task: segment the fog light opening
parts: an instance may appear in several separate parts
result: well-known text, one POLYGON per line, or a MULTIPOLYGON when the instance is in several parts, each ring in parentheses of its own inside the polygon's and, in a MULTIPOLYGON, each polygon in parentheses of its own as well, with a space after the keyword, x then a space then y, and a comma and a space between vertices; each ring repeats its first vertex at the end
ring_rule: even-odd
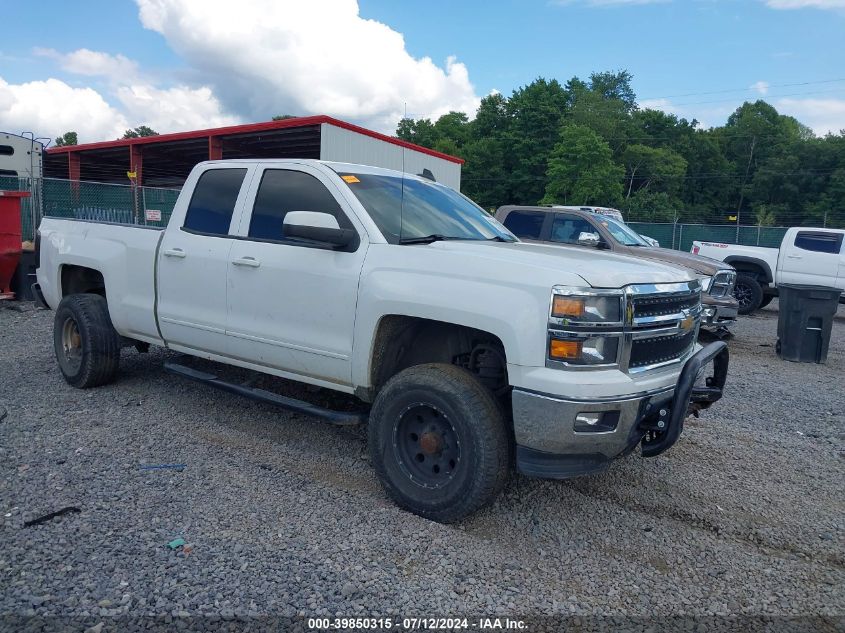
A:
POLYGON ((577 433, 603 433, 615 431, 619 420, 619 411, 590 411, 588 412, 581 412, 576 415, 574 425, 574 431, 577 433))

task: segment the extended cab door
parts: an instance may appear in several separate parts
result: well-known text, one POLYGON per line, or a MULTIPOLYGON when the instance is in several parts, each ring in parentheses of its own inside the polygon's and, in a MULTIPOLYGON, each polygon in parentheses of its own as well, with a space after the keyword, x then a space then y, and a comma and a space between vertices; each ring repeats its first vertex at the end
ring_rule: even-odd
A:
POLYGON ((349 209, 333 180, 309 165, 261 166, 255 173, 238 235, 229 254, 228 323, 229 349, 233 356, 314 381, 348 386, 351 382, 351 361, 358 283, 368 243, 364 229, 349 209), (354 229, 359 237, 348 247, 338 248, 285 236, 283 221, 289 211, 312 211, 333 214, 341 228, 354 229))
POLYGON ((162 337, 171 347, 210 352, 216 354, 226 354, 228 340, 225 334, 227 311, 227 294, 226 281, 230 250, 233 242, 231 232, 239 223, 239 213, 245 194, 248 168, 241 166, 228 167, 220 165, 211 167, 200 173, 180 226, 168 226, 160 244, 157 262, 157 314, 162 337))
POLYGON ((778 283, 790 283, 842 287, 838 282, 843 249, 843 233, 808 229, 796 231, 794 238, 787 238, 782 245, 779 255, 778 283))

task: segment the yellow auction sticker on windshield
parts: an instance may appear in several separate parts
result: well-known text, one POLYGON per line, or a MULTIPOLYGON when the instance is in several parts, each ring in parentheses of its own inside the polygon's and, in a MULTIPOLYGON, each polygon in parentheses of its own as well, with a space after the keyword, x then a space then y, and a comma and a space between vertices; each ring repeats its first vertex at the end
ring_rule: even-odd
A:
POLYGON ((345 182, 349 184, 356 183, 360 182, 360 181, 356 176, 352 175, 343 175, 342 178, 345 182))

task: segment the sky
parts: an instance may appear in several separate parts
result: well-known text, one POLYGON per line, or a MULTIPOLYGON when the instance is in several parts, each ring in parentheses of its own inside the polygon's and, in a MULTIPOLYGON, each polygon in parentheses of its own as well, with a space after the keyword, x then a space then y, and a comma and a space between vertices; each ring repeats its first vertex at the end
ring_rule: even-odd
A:
POLYGON ((633 74, 640 107, 658 108, 699 122, 704 127, 721 125, 744 100, 766 99, 782 113, 792 115, 820 135, 845 129, 845 0, 458 0, 237 0, 107 0, 19 2, 0 0, 5 27, 0 46, 0 130, 15 133, 31 131, 48 139, 74 129, 81 143, 118 138, 126 129, 145 124, 162 133, 266 120, 277 114, 327 114, 392 134, 401 116, 434 118, 455 109, 473 116, 481 97, 497 91, 507 95, 538 77, 566 80, 598 71, 626 69, 633 74))

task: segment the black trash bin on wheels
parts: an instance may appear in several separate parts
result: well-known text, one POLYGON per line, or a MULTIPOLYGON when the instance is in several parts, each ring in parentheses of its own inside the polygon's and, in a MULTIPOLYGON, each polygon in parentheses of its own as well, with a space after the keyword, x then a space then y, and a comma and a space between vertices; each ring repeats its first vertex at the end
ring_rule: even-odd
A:
POLYGON ((837 310, 841 289, 821 286, 790 284, 782 284, 778 286, 779 298, 778 338, 776 350, 779 356, 784 360, 809 363, 822 363, 826 361, 832 328, 833 318, 837 310))

